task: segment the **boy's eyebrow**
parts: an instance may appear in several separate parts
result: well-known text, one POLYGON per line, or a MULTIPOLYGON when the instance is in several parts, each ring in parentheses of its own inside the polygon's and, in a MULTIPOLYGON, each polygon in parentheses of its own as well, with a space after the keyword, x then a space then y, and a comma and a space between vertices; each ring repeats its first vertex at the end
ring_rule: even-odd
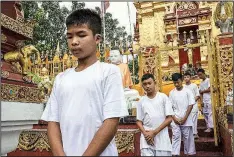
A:
MULTIPOLYGON (((86 33, 86 31, 82 30, 74 33, 77 34, 86 33)), ((65 34, 69 35, 73 34, 68 32, 65 34)))

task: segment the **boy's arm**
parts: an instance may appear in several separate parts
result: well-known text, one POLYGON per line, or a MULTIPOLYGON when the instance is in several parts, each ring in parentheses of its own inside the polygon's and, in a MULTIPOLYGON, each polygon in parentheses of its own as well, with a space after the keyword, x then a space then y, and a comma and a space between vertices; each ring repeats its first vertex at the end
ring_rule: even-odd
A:
POLYGON ((138 127, 144 136, 146 141, 147 141, 148 144, 153 146, 154 144, 154 139, 152 138, 156 135, 150 135, 150 131, 147 131, 144 129, 142 121, 138 120, 137 121, 136 123, 138 127))
POLYGON ((188 117, 192 110, 193 106, 194 105, 189 105, 188 110, 187 108, 186 114, 182 120, 181 119, 180 124, 184 124, 186 121, 188 117))
POLYGON ((108 118, 110 119, 106 119, 95 135, 88 147, 82 156, 100 156, 100 155, 105 149, 109 144, 114 137, 117 131, 119 122, 119 118, 108 118))
POLYGON ((185 123, 193 108, 193 106, 195 103, 195 101, 193 93, 189 90, 187 94, 188 94, 188 101, 189 105, 187 109, 186 114, 182 120, 179 122, 183 125, 185 123))
POLYGON ((50 145, 52 152, 54 156, 66 156, 64 150, 63 152, 62 138, 61 133, 60 126, 58 122, 48 122, 48 127, 47 132, 50 145))
POLYGON ((172 116, 170 115, 171 116, 166 116, 166 118, 162 124, 160 126, 154 130, 154 134, 155 136, 162 130, 169 125, 172 121, 172 116))
POLYGON ((206 93, 210 93, 210 86, 208 89, 200 91, 200 94, 206 93))
POLYGON ((146 132, 146 130, 144 129, 142 121, 138 120, 137 120, 136 124, 141 132, 143 133, 141 134, 145 134, 146 132))

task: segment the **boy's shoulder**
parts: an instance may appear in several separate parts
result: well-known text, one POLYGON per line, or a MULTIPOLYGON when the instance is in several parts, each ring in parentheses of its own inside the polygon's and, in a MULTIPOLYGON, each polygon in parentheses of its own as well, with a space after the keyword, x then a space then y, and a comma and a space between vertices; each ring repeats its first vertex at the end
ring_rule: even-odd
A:
POLYGON ((100 62, 99 66, 100 65, 101 72, 105 75, 110 75, 116 73, 120 73, 120 68, 117 66, 113 64, 108 63, 100 62))
POLYGON ((175 91, 176 93, 176 88, 173 88, 169 93, 169 95, 172 95, 175 91))
POLYGON ((168 97, 165 93, 159 92, 157 92, 158 95, 164 98, 167 97, 168 97))

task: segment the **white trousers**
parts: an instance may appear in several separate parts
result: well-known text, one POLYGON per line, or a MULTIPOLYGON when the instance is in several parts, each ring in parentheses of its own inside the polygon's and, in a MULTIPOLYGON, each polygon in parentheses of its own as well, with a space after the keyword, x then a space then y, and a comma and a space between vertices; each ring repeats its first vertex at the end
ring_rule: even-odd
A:
POLYGON ((174 123, 175 124, 171 125, 172 127, 172 155, 180 155, 181 143, 181 136, 182 136, 184 144, 184 154, 190 155, 194 155, 196 154, 194 138, 193 134, 193 130, 192 126, 181 126, 174 123))
POLYGON ((213 122, 212 111, 212 107, 211 103, 204 103, 203 112, 204 118, 206 122, 207 128, 213 128, 214 127, 213 122))
POLYGON ((141 156, 172 156, 171 151, 164 151, 156 150, 149 148, 145 148, 141 149, 141 156))
POLYGON ((197 134, 198 133, 197 128, 198 115, 198 111, 196 112, 191 112, 193 124, 193 134, 197 134))

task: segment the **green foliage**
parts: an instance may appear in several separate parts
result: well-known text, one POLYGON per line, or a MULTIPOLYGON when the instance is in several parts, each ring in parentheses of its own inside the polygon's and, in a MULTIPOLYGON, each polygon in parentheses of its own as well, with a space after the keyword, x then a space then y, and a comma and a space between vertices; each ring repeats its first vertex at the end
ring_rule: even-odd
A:
POLYGON ((139 82, 139 74, 138 76, 139 68, 138 61, 138 57, 134 58, 134 70, 135 68, 134 73, 133 75, 133 60, 131 60, 128 64, 130 71, 132 75, 133 76, 131 76, 134 81, 135 79, 135 84, 138 84, 139 82))
MULTIPOLYGON (((24 12, 24 16, 26 20, 35 20, 36 24, 34 28, 33 41, 27 41, 26 44, 33 44, 40 52, 48 50, 54 50, 54 54, 58 41, 60 44, 60 48, 63 52, 68 50, 66 36, 66 32, 65 19, 72 11, 86 7, 84 2, 72 1, 72 5, 70 10, 64 6, 60 7, 60 1, 43 1, 39 2, 33 1, 22 1, 22 4, 24 12)), ((117 45, 121 37, 123 40, 123 45, 126 45, 126 41, 131 40, 132 36, 127 36, 127 34, 124 27, 119 26, 119 21, 113 18, 111 13, 105 13, 106 35, 106 39, 113 47, 116 40, 117 45)), ((101 10, 98 6, 94 9, 101 15, 101 10)), ((102 34, 103 36, 103 31, 102 34)))

